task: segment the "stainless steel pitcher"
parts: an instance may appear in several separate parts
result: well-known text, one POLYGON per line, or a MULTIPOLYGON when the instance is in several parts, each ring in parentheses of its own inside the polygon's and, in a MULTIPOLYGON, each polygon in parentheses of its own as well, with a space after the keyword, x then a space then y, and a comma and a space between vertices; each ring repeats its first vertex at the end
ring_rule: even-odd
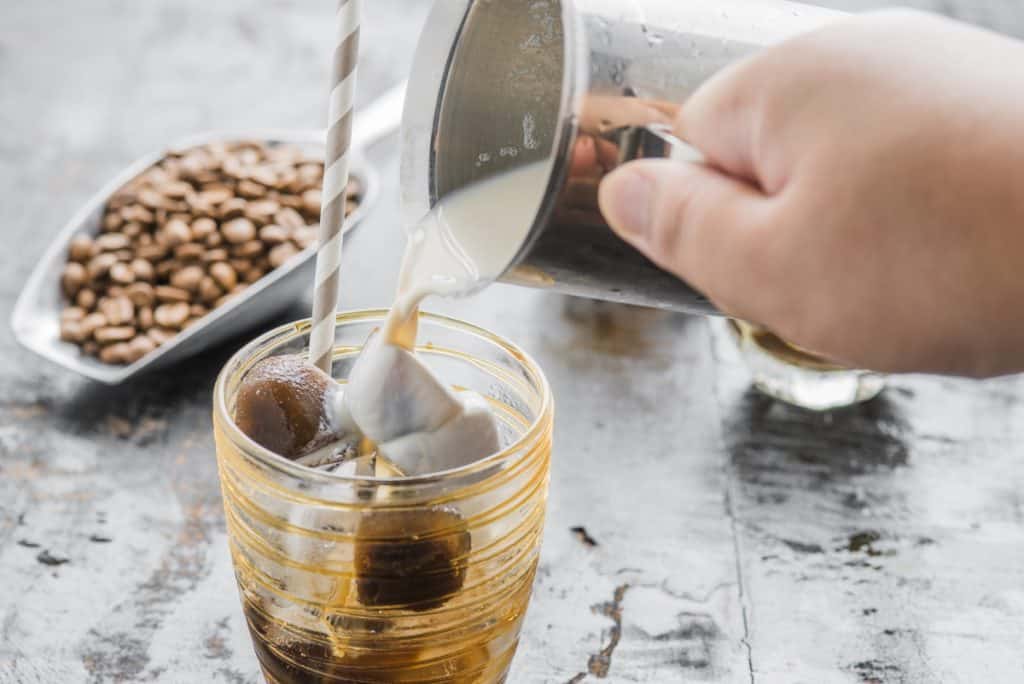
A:
POLYGON ((666 133, 681 104, 711 75, 743 56, 842 16, 835 11, 777 0, 438 0, 428 19, 416 53, 403 122, 402 200, 405 218, 415 221, 448 193, 527 163, 545 162, 550 170, 546 186, 536 188, 536 218, 527 238, 509 258, 509 267, 500 280, 605 300, 700 313, 716 313, 707 299, 646 259, 612 232, 598 210, 597 191, 601 179, 619 164, 638 157, 663 156, 693 158, 692 150, 666 133))

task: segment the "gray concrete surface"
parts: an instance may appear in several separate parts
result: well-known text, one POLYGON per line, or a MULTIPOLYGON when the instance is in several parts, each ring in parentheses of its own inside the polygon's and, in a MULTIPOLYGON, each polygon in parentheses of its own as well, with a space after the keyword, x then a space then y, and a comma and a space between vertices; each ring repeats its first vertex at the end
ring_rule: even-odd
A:
MULTIPOLYGON (((559 405, 549 521, 536 592, 511 681, 517 684, 581 682, 907 682, 1024 682, 1024 384, 1016 379, 985 383, 923 378, 898 379, 882 400, 856 410, 817 417, 786 408, 754 395, 730 347, 716 342, 705 321, 496 287, 475 300, 436 305, 517 340, 547 368, 559 405), (569 529, 583 525, 598 545, 585 545, 569 529)), ((243 624, 227 552, 210 431, 210 394, 215 374, 241 339, 180 368, 114 390, 85 383, 17 348, 5 324, 0 333, 0 683, 257 682, 260 676, 243 624)), ((121 166, 170 139, 205 128, 316 125, 323 121, 331 4, 290 0, 2 0, 0 11, 0 318, 5 321, 32 263, 71 212, 121 166)), ((400 249, 395 141, 373 152, 386 178, 384 203, 350 243, 345 264, 346 308, 387 305, 400 249)), ((404 74, 425 3, 418 0, 368 1, 362 99, 382 90, 404 74)), ((1015 0, 935 0, 929 7, 1024 35, 1024 11, 1015 0)), ((846 1, 833 5, 864 10, 875 3, 846 1)))

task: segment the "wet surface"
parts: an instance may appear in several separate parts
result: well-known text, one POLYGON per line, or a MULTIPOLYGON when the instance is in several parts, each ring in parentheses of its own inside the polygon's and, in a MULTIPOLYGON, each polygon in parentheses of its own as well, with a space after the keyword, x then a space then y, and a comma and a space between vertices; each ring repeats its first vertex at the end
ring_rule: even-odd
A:
MULTIPOLYGON (((790 409, 751 393, 739 359, 697 319, 498 287, 471 301, 440 303, 430 307, 466 318, 519 342, 548 372, 558 403, 549 518, 533 601, 510 682, 530 684, 576 682, 1020 682, 1024 671, 1024 383, 1015 379, 986 383, 920 378, 898 379, 881 400, 849 411, 820 415, 790 409)), ((210 425, 210 396, 216 372, 248 334, 179 367, 113 389, 83 382, 17 348, 6 325, 0 330, 0 683, 259 682, 259 669, 243 619, 227 550, 210 425)), ((0 135, 0 221, 17 255, 0 274, 0 320, 6 320, 33 262, 77 206, 123 165, 169 138, 211 128, 321 125, 330 32, 314 3, 207 2, 95 3, 5 2, 0 30, 0 92, 17 94, 0 135)), ((400 253, 399 223, 393 201, 383 201, 379 211, 352 237, 343 268, 346 309, 388 304, 400 253)), ((382 90, 403 74, 425 1, 379 0, 364 4, 368 28, 363 97, 382 90)), ((1010 0, 942 3, 969 18, 1024 35, 1024 14, 1010 0)), ((397 197, 396 147, 393 140, 372 152, 384 175, 384 197, 397 197)), ((278 322, 305 316, 306 303, 299 303, 278 322)), ((873 3, 834 2, 862 10, 873 3)))

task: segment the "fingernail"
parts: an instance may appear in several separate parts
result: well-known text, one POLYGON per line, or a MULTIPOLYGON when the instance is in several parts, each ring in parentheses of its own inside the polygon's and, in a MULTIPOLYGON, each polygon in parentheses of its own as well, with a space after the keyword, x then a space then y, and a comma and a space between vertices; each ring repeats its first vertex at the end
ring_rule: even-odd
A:
POLYGON ((628 238, 641 238, 649 232, 651 220, 654 189, 649 177, 629 165, 625 165, 606 177, 602 182, 599 193, 599 201, 602 213, 613 229, 622 236, 628 238))

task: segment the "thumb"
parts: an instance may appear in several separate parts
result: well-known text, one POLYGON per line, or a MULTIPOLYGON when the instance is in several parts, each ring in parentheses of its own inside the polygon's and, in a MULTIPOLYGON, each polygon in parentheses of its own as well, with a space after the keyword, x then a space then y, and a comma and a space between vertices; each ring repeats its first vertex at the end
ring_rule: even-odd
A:
POLYGON ((707 296, 722 310, 734 316, 760 322, 769 290, 766 271, 771 268, 767 224, 770 200, 752 187, 701 164, 687 164, 664 160, 641 160, 623 165, 603 179, 599 193, 600 210, 614 231, 659 266, 679 277, 707 296))

